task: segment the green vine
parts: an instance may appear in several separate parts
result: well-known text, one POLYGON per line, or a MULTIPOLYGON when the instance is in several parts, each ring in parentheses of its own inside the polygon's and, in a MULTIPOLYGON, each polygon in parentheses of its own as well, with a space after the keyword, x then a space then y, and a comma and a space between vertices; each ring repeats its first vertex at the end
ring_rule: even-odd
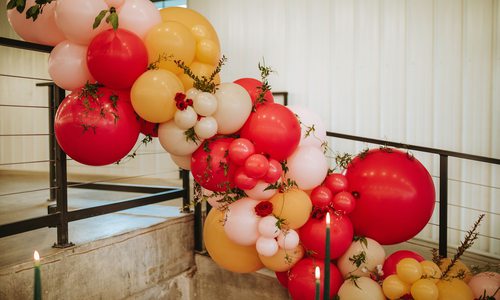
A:
MULTIPOLYGON (((261 86, 258 86, 259 93, 257 97, 255 102, 257 104, 262 104, 268 101, 265 98, 266 93, 270 91, 271 87, 268 80, 268 76, 272 73, 275 72, 271 69, 272 68, 265 65, 265 61, 263 60, 262 65, 259 61, 258 66, 258 68, 260 72, 261 76, 261 82, 262 82, 261 86)), ((255 110, 255 104, 254 105, 253 110, 255 110)))
POLYGON ((147 69, 150 70, 158 70, 159 68, 159 64, 163 61, 169 61, 173 59, 173 55, 169 55, 165 53, 160 53, 162 54, 159 54, 157 59, 149 64, 147 69))
POLYGON ((223 66, 227 60, 226 56, 222 56, 217 65, 216 68, 209 77, 203 76, 200 77, 193 73, 191 69, 184 62, 180 60, 174 60, 174 62, 177 66, 183 70, 184 74, 188 75, 194 82, 193 87, 203 92, 215 93, 217 85, 214 81, 217 74, 219 74, 223 66))
POLYGON ((127 155, 125 158, 118 160, 115 164, 119 165, 119 164, 127 162, 132 159, 133 159, 137 156, 137 152, 142 146, 146 146, 152 142, 153 140, 152 136, 150 135, 146 135, 141 141, 139 145, 134 149, 132 153, 127 155))

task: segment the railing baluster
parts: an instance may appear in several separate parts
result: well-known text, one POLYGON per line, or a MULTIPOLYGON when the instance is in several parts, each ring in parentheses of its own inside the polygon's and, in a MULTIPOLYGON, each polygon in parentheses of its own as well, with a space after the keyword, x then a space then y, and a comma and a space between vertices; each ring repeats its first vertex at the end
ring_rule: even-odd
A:
POLYGON ((443 257, 447 257, 447 236, 448 214, 448 156, 446 155, 440 154, 440 173, 439 196, 440 201, 439 208, 439 255, 443 257))

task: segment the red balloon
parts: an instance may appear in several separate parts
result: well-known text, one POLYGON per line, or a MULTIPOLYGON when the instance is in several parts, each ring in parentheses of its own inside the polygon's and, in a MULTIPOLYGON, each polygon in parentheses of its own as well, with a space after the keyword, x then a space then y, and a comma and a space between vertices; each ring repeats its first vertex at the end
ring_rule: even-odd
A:
POLYGON ((350 215, 353 222, 356 235, 369 237, 384 245, 400 243, 412 238, 421 231, 431 218, 435 202, 435 191, 431 176, 422 164, 415 158, 404 152, 394 149, 373 149, 361 157, 356 157, 347 168, 346 176, 349 183, 349 191, 357 196, 356 207, 350 215))
POLYGON ((99 88, 96 93, 97 99, 90 96, 80 96, 81 90, 73 92, 65 98, 56 113, 54 126, 56 138, 62 149, 73 159, 83 164, 95 166, 107 165, 115 162, 122 158, 132 149, 136 142, 139 134, 140 126, 130 102, 128 92, 114 91, 107 88, 99 88))
POLYGON ((274 103, 267 103, 267 104, 256 107, 256 111, 251 114, 241 131, 241 137, 251 140, 255 144, 256 153, 262 153, 267 154, 272 158, 281 161, 285 159, 293 153, 297 147, 300 141, 301 131, 300 125, 295 115, 286 107, 282 105, 274 103))
POLYGON ((140 37, 130 31, 123 29, 116 30, 110 29, 99 34, 93 38, 88 47, 87 56, 87 62, 88 68, 92 76, 99 82, 110 88, 123 89, 130 88, 138 77, 147 70, 148 62, 148 56, 146 48, 140 37))
POLYGON ((333 197, 332 202, 334 209, 344 214, 349 214, 355 209, 356 201, 353 195, 347 191, 343 191, 338 193, 333 197))
POLYGON ((158 137, 158 132, 159 124, 157 123, 152 123, 141 118, 139 119, 140 125, 140 132, 145 135, 149 135, 152 137, 158 137))
POLYGON ((195 181, 205 188, 212 191, 223 191, 234 187, 233 180, 235 170, 235 166, 229 162, 228 155, 227 154, 229 146, 234 139, 232 138, 221 138, 217 136, 216 137, 206 140, 203 143, 192 155, 191 164, 191 171, 195 181))
POLYGON ((275 272, 277 278, 279 282, 283 287, 288 288, 289 274, 288 274, 289 272, 287 271, 283 271, 285 272, 275 272))
MULTIPOLYGON (((302 243, 306 250, 312 251, 312 256, 323 260, 325 256, 326 221, 324 216, 320 219, 312 217, 298 230, 299 236, 302 243)), ((352 242, 353 236, 353 226, 349 218, 343 215, 338 216, 332 213, 331 219, 330 240, 330 257, 333 259, 340 257, 348 249, 352 242)))
POLYGON ((237 138, 239 139, 236 139, 230 144, 229 149, 229 157, 232 162, 238 165, 242 165, 244 164, 246 159, 251 155, 255 153, 255 148, 252 142, 247 139, 241 138, 237 138))
MULTIPOLYGON (((323 277, 325 273, 324 270, 324 261, 308 257, 301 260, 291 268, 288 283, 288 288, 293 300, 304 300, 315 299, 315 267, 319 266, 321 275, 320 280, 320 299, 323 299, 324 291, 324 282, 323 277)), ((328 298, 331 299, 338 291, 344 280, 336 266, 332 263, 330 263, 330 294, 328 298)))
POLYGON ((326 187, 322 185, 318 186, 311 191, 311 195, 310 196, 312 203, 315 207, 321 208, 326 207, 329 205, 332 200, 333 196, 332 192, 326 187))
POLYGON ((247 175, 243 167, 239 167, 236 171, 234 175, 234 179, 233 179, 235 186, 241 189, 246 190, 254 188, 258 182, 258 179, 252 178, 247 175))
POLYGON ((269 161, 269 168, 264 178, 264 181, 268 183, 273 183, 277 181, 281 176, 283 172, 282 169, 281 164, 277 160, 271 159, 269 161))
POLYGON ((424 260, 424 258, 419 254, 415 252, 407 250, 400 250, 393 253, 386 258, 383 267, 383 277, 384 279, 390 275, 395 274, 396 274, 396 266, 398 262, 405 258, 413 258, 420 262, 424 260))
MULTIPOLYGON (((252 104, 255 104, 256 99, 257 99, 261 92, 260 86, 261 87, 262 86, 262 82, 256 79, 252 78, 242 78, 235 81, 233 82, 241 86, 246 89, 252 101, 252 104)), ((274 103, 274 99, 271 91, 267 91, 264 95, 264 98, 265 102, 263 103, 274 103)))
POLYGON ((348 182, 347 178, 343 175, 339 173, 331 173, 325 178, 324 185, 328 188, 330 189, 333 194, 334 195, 342 191, 343 191, 347 190, 348 186, 348 182))
POLYGON ((263 155, 261 154, 253 154, 246 159, 244 166, 245 171, 248 176, 252 178, 259 179, 266 175, 269 169, 269 162, 267 158, 263 155))

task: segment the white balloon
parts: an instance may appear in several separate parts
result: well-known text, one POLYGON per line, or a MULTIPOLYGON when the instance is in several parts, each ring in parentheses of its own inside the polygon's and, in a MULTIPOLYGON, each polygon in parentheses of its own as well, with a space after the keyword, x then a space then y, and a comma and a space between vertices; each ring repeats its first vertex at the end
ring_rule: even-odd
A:
POLYGON ((254 245, 259 237, 258 228, 258 223, 260 219, 256 214, 254 210, 259 201, 248 198, 242 198, 232 203, 228 207, 224 226, 224 230, 228 238, 237 244, 247 246, 254 245))
POLYGON ((328 169, 328 162, 322 150, 313 146, 299 146, 291 156, 287 160, 287 165, 289 169, 285 177, 295 181, 300 189, 305 190, 310 190, 322 183, 327 175, 328 169))
POLYGON ((87 46, 80 45, 67 40, 65 40, 57 45, 51 52, 48 62, 48 71, 50 76, 58 86, 71 91, 84 86, 87 81, 94 82, 94 81, 88 69, 86 60, 87 46))
POLYGON ((269 257, 274 255, 278 252, 279 248, 277 243, 275 239, 262 236, 261 235, 256 242, 256 249, 259 254, 263 256, 269 257))
POLYGON ((287 106, 291 111, 297 115, 301 123, 301 140, 299 146, 307 145, 316 147, 321 148, 323 142, 327 140, 326 133, 326 128, 320 116, 316 113, 306 108, 296 105, 291 106, 287 106), (311 130, 313 126, 314 126, 314 130, 311 130), (309 135, 306 137, 307 133, 309 135))
POLYGON ((369 277, 370 272, 376 272, 377 265, 383 265, 385 260, 385 250, 378 242, 370 238, 366 238, 367 244, 366 247, 362 241, 353 241, 351 245, 343 255, 338 259, 337 264, 339 270, 344 278, 353 275, 363 277, 369 277), (359 256, 363 251, 365 254, 365 260, 360 266, 356 266, 354 262, 349 259, 355 256, 359 256), (366 272, 362 271, 366 269, 366 272))
POLYGON ((158 136, 160 143, 165 150, 169 153, 174 155, 183 156, 192 154, 202 143, 202 140, 196 141, 196 142, 190 139, 187 139, 185 135, 185 131, 176 126, 174 120, 169 121, 159 125, 158 136))
POLYGON ((259 180, 255 187, 251 189, 247 190, 245 190, 245 192, 250 198, 258 200, 265 200, 269 199, 274 196, 277 192, 277 189, 273 189, 265 190, 269 185, 270 184, 262 180, 259 180))
POLYGON ((196 112, 197 113, 202 116, 209 116, 215 113, 218 104, 217 99, 213 94, 207 92, 203 92, 196 95, 196 96, 193 100, 193 107, 196 112))
POLYGON ((287 250, 291 250, 297 247, 299 243, 299 237, 298 233, 294 230, 293 229, 289 229, 289 230, 279 233, 277 241, 279 246, 284 249, 287 250))
POLYGON ((203 92, 195 88, 190 88, 186 93, 186 99, 190 99, 194 101, 193 99, 199 94, 203 92))
POLYGON ((199 120, 194 127, 194 130, 196 134, 199 138, 206 139, 210 138, 216 134, 218 126, 217 122, 214 118, 209 116, 210 117, 204 117, 199 120))
POLYGON ((170 154, 172 161, 179 167, 185 170, 190 170, 191 168, 191 155, 181 156, 174 155, 170 154))
POLYGON ((217 121, 218 125, 218 133, 223 134, 230 134, 236 132, 244 125, 252 110, 252 101, 247 91, 239 85, 234 83, 221 83, 215 95, 217 99, 217 109, 213 116, 217 121))
POLYGON ((278 221, 278 219, 272 215, 268 215, 268 216, 262 218, 259 222, 258 229, 260 234, 265 237, 274 239, 276 237, 280 234, 280 230, 276 225, 278 221))
POLYGON ((144 39, 149 30, 154 26, 162 22, 161 16, 155 5, 150 0, 128 0, 118 9, 119 23, 119 27, 130 31, 136 34, 142 39, 144 39))
POLYGON ((186 109, 182 110, 178 110, 175 112, 174 119, 176 125, 181 129, 186 130, 192 127, 196 124, 198 116, 194 110, 190 105, 186 109))

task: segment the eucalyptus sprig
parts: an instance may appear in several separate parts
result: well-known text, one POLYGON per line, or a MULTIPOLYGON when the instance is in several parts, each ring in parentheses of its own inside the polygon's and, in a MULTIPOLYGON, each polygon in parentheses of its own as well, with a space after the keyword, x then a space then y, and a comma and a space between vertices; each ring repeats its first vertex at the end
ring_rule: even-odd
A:
POLYGON ((118 165, 121 163, 123 163, 135 158, 137 156, 137 152, 142 146, 146 146, 150 143, 152 143, 153 139, 151 135, 146 135, 141 141, 139 145, 134 149, 132 153, 127 155, 125 158, 118 160, 118 161, 114 163, 118 165))
POLYGON ((117 12, 115 7, 109 7, 111 8, 105 10, 101 10, 100 12, 95 18, 93 25, 93 29, 96 29, 100 24, 105 16, 107 15, 105 22, 111 25, 114 30, 117 30, 119 25, 119 21, 117 12))
MULTIPOLYGON (((55 0, 36 0, 34 5, 29 8, 26 12, 26 19, 32 18, 35 22, 39 15, 43 13, 43 10, 46 5, 51 3, 51 2, 55 0)), ((9 0, 7 4, 7 10, 13 9, 16 8, 16 9, 19 13, 23 13, 26 7, 26 0, 9 0)))
POLYGON ((268 80, 268 76, 272 73, 274 72, 271 67, 265 65, 264 59, 262 63, 258 62, 258 68, 260 72, 261 76, 261 82, 262 82, 261 86, 258 86, 259 93, 256 99, 255 103, 259 104, 263 104, 268 100, 266 99, 265 98, 265 94, 271 90, 271 87, 268 80))
POLYGON ((147 69, 150 70, 158 70, 159 68, 159 64, 163 61, 168 61, 172 60, 174 56, 171 54, 170 54, 163 53, 159 54, 157 59, 149 64, 147 69))
POLYGON ((221 198, 216 201, 220 204, 219 209, 221 211, 226 211, 228 208, 229 204, 230 204, 242 198, 247 197, 247 196, 244 190, 237 188, 230 188, 230 187, 221 192, 215 191, 210 195, 209 196, 205 195, 202 196, 202 200, 206 201, 211 198, 221 198))
POLYGON ((342 169, 347 169, 348 165, 351 163, 352 159, 353 159, 351 154, 347 153, 340 154, 340 153, 336 155, 335 158, 336 165, 342 169))
POLYGON ((184 74, 188 75, 194 82, 193 87, 203 92, 215 93, 217 85, 214 81, 217 74, 219 74, 223 66, 228 59, 223 55, 219 61, 215 69, 209 77, 203 76, 200 77, 193 73, 193 72, 183 61, 179 60, 174 60, 174 62, 177 66, 183 70, 184 74))
POLYGON ((99 88, 105 86, 101 84, 96 82, 97 83, 91 83, 87 81, 83 88, 81 90, 78 96, 78 99, 86 98, 87 99, 89 98, 93 100, 99 99, 98 98, 103 95, 98 94, 99 88))

